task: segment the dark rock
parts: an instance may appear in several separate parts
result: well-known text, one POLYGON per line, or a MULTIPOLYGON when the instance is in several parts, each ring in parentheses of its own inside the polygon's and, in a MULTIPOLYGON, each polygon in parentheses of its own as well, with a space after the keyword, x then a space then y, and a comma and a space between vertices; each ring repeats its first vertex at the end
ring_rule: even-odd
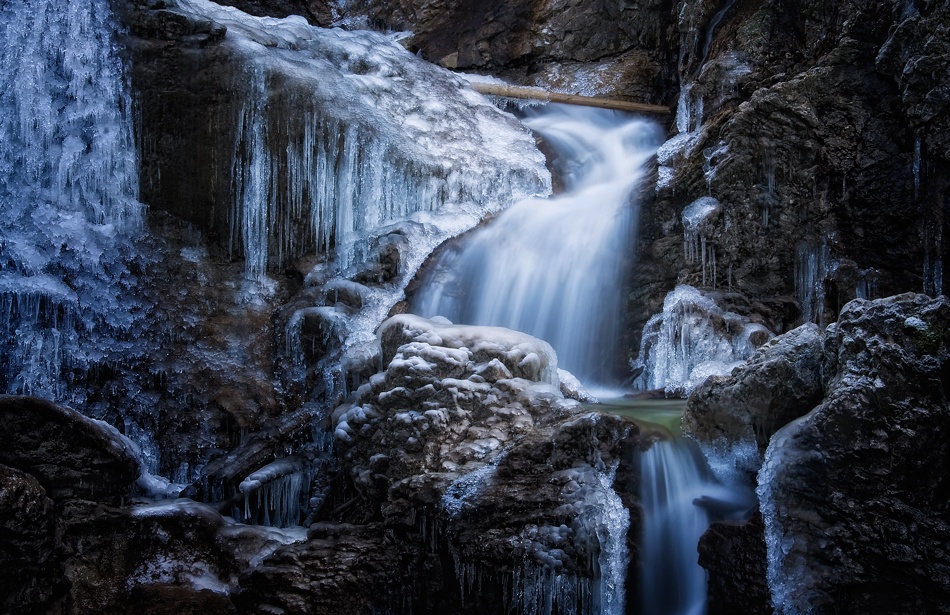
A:
POLYGON ((856 301, 847 305, 825 336, 824 400, 811 412, 781 429, 771 439, 759 478, 759 495, 765 523, 769 562, 769 582, 778 612, 862 613, 873 612, 947 612, 950 607, 950 548, 945 538, 950 534, 950 482, 947 470, 950 449, 950 300, 907 294, 876 301, 856 301))
POLYGON ((370 25, 381 29, 411 31, 411 36, 402 42, 412 51, 420 50, 425 58, 449 68, 476 69, 499 73, 514 81, 559 89, 573 89, 582 81, 588 90, 580 93, 631 97, 635 100, 661 102, 666 98, 672 71, 671 55, 679 42, 670 29, 674 16, 669 3, 661 0, 620 4, 608 2, 574 3, 561 0, 473 3, 414 2, 407 0, 361 0, 342 9, 348 19, 366 19, 370 25))
POLYGON ((440 573, 438 560, 421 554, 418 547, 385 539, 386 532, 379 526, 329 525, 324 523, 319 530, 311 530, 311 537, 307 542, 280 548, 261 565, 247 571, 241 578, 242 591, 236 600, 241 613, 277 612, 316 615, 360 615, 376 608, 387 608, 394 612, 414 612, 414 592, 427 583, 438 583, 440 573))
POLYGON ((764 529, 761 515, 757 513, 747 522, 714 522, 701 538, 698 547, 700 565, 709 571, 708 584, 707 611, 708 615, 733 615, 739 613, 746 615, 768 615, 773 613, 766 577, 766 549, 763 533, 764 529))
POLYGON ((944 33, 948 8, 943 4, 912 5, 894 2, 862 3, 845 0, 828 3, 805 1, 791 3, 728 3, 714 26, 717 3, 679 2, 680 80, 694 123, 667 172, 672 175, 643 210, 639 261, 631 283, 630 309, 632 326, 640 328, 673 285, 687 283, 737 290, 756 301, 794 297, 801 309, 787 321, 791 327, 804 321, 829 323, 850 299, 924 290, 933 296, 943 284, 937 261, 948 261, 947 226, 947 139, 950 110, 945 92, 950 79, 944 33), (680 212, 697 198, 709 195, 723 204, 721 214, 706 234, 707 265, 687 259, 682 248, 680 212))
POLYGON ((0 465, 0 611, 16 615, 40 612, 56 612, 61 609, 67 587, 64 571, 58 553, 60 527, 57 522, 53 504, 40 484, 30 475, 12 468, 0 465))
POLYGON ((71 409, 41 399, 15 396, 0 396, 0 462, 33 475, 53 500, 78 498, 107 502, 119 501, 140 474, 140 469, 130 442, 108 424, 88 418, 71 409))
POLYGON ((709 378, 690 395, 683 418, 683 431, 700 442, 708 445, 733 446, 744 440, 753 440, 763 453, 773 433, 790 421, 807 413, 818 404, 822 397, 823 338, 821 329, 810 323, 765 343, 747 363, 735 369, 731 375, 709 378))
POLYGON ((237 573, 250 565, 250 558, 277 547, 274 537, 246 536, 261 531, 229 525, 213 508, 183 500, 118 509, 77 501, 61 512, 64 522, 63 549, 68 567, 71 613, 148 613, 157 615, 170 612, 191 613, 234 613, 229 595, 237 587, 237 573))

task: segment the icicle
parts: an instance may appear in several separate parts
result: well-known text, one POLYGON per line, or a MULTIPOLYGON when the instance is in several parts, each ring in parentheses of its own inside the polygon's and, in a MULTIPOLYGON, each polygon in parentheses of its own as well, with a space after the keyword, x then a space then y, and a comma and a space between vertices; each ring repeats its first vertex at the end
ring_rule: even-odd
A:
POLYGON ((297 457, 289 457, 274 462, 249 475, 239 486, 240 492, 244 493, 244 522, 279 527, 288 527, 299 523, 303 509, 301 503, 309 500, 309 490, 312 477, 312 464, 305 460, 297 457))
POLYGON ((824 288, 824 281, 829 274, 831 265, 830 250, 826 240, 817 248, 803 241, 796 246, 795 277, 795 285, 796 295, 802 314, 801 323, 813 322, 821 325, 823 316, 825 295, 824 288))
POLYGON ((914 184, 914 193, 915 199, 919 197, 919 192, 921 176, 921 138, 917 136, 914 143, 914 147, 913 166, 912 165, 914 184))
POLYGON ((711 197, 702 197, 692 203, 684 209, 681 217, 684 231, 684 242, 685 258, 688 263, 695 263, 699 261, 702 273, 702 285, 707 287, 709 280, 714 289, 716 285, 716 260, 715 247, 711 243, 707 245, 707 238, 706 233, 721 210, 719 201, 711 197))
POLYGON ((734 367, 750 357, 757 347, 773 336, 763 325, 749 322, 747 318, 721 310, 714 301, 691 286, 678 286, 665 299, 662 313, 653 316, 644 327, 637 364, 645 368, 636 382, 639 389, 664 389, 670 393, 685 394, 690 392, 710 375, 728 373, 734 367))

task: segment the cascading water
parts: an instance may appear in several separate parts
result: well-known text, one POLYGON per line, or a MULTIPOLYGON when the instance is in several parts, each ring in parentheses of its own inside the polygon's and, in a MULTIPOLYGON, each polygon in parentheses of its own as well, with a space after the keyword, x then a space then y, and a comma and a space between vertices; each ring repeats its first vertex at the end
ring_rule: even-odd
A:
POLYGON ((702 470, 704 463, 699 453, 684 440, 659 441, 642 455, 641 501, 644 508, 644 520, 642 548, 643 569, 641 587, 641 612, 653 615, 699 615, 705 611, 706 588, 705 573, 698 563, 697 546, 700 537, 710 524, 707 512, 694 504, 693 500, 701 496, 708 483, 708 478, 702 470))
POLYGON ((657 442, 641 456, 642 478, 640 496, 644 511, 643 534, 641 549, 643 563, 640 581, 640 612, 651 615, 703 615, 706 605, 706 575, 698 560, 697 544, 715 515, 719 518, 744 517, 753 504, 750 488, 735 481, 731 484, 720 483, 713 474, 702 453, 694 443, 681 437, 657 442))
POLYGON ((553 107, 529 111, 525 124, 545 137, 557 153, 554 164, 563 168, 566 191, 556 198, 523 200, 442 255, 413 301, 415 312, 428 316, 442 315, 457 323, 503 326, 526 332, 548 341, 556 349, 560 365, 578 376, 586 384, 608 384, 621 322, 622 272, 626 255, 631 253, 637 218, 632 195, 643 175, 643 165, 655 152, 661 136, 656 124, 601 110, 553 107))

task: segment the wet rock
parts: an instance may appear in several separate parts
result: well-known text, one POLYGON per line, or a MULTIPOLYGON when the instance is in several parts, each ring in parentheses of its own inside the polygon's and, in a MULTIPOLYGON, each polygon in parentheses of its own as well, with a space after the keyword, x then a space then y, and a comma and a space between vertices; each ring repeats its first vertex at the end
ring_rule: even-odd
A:
POLYGON ((759 497, 764 519, 769 564, 768 578, 777 612, 945 612, 950 591, 950 553, 945 538, 950 530, 950 517, 946 506, 950 493, 946 464, 950 454, 947 436, 950 431, 950 301, 945 297, 931 299, 922 295, 907 294, 876 301, 856 301, 848 304, 825 334, 824 398, 811 412, 780 429, 771 439, 759 477, 759 497))
POLYGON ((823 366, 823 333, 815 324, 808 324, 767 342, 743 365, 735 369, 731 375, 714 377, 707 380, 690 395, 683 419, 683 432, 707 446, 732 447, 743 441, 753 440, 763 453, 772 435, 780 428, 792 420, 807 413, 819 403, 824 391, 821 371, 823 366))
POLYGON ((128 493, 129 488, 141 473, 132 444, 108 424, 88 418, 71 409, 42 399, 14 396, 0 396, 0 422, 4 427, 0 432, 0 462, 33 475, 52 500, 78 498, 106 502, 116 502, 128 493))

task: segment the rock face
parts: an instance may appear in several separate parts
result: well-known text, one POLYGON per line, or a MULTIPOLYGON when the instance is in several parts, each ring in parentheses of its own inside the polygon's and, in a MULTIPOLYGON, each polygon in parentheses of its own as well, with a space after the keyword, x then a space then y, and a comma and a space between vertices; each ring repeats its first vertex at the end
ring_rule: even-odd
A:
POLYGON ((754 300, 794 297, 800 313, 786 324, 832 321, 843 304, 856 297, 876 297, 910 291, 938 294, 944 280, 939 261, 947 261, 947 202, 945 185, 947 100, 935 93, 948 86, 947 55, 943 44, 948 7, 931 3, 792 2, 716 3, 679 1, 679 29, 683 36, 679 54, 680 99, 677 115, 677 136, 659 150, 660 180, 655 200, 643 216, 639 271, 635 274, 630 309, 642 322, 658 310, 664 294, 678 283, 730 289, 754 300), (700 197, 714 197, 722 208, 701 232, 703 258, 693 258, 682 246, 687 230, 681 214, 700 197))
MULTIPOLYGON (((780 613, 831 612, 945 612, 950 584, 950 554, 942 538, 948 531, 945 435, 950 426, 950 301, 909 294, 874 301, 857 300, 846 305, 836 322, 820 336, 816 327, 804 326, 768 343, 745 365, 730 376, 708 381, 689 401, 683 429, 712 449, 738 449, 743 441, 768 442, 757 482, 768 555, 768 580, 775 609, 780 613)), ((751 555, 759 551, 758 539, 748 527, 729 530, 742 549, 723 539, 725 528, 713 528, 703 541, 712 587, 735 584, 731 595, 755 595, 752 572, 762 565, 751 555), (716 543, 726 548, 717 554, 716 543), (747 590, 735 589, 749 583, 747 590)))
POLYGON ((707 590, 707 614, 712 615, 729 615, 739 613, 750 615, 768 615, 774 613, 766 580, 766 548, 761 514, 756 513, 751 519, 743 523, 735 522, 714 522, 703 535, 698 545, 699 564, 709 572, 707 590))
POLYGON ((383 29, 412 31, 405 43, 412 51, 419 50, 427 60, 452 68, 500 73, 520 82, 570 89, 577 93, 628 96, 640 101, 662 101, 668 92, 666 87, 672 75, 671 12, 669 3, 655 0, 636 3, 595 2, 577 3, 560 0, 472 3, 363 0, 347 4, 343 11, 350 19, 365 19, 369 25, 383 29))
POLYGON ((41 485, 29 474, 4 466, 0 466, 0 549, 0 561, 3 565, 0 575, 0 607, 6 613, 29 613, 44 610, 53 611, 55 601, 65 593, 64 573, 56 553, 60 529, 57 524, 52 502, 41 485))
POLYGON ((637 535, 639 509, 629 488, 637 475, 629 462, 638 446, 638 428, 620 418, 582 410, 577 402, 563 398, 558 389, 556 359, 549 345, 526 335, 499 328, 457 326, 404 314, 386 321, 379 332, 384 369, 358 391, 354 403, 341 407, 334 415, 342 471, 322 515, 356 526, 317 525, 306 545, 286 547, 241 582, 248 588, 243 597, 258 610, 300 603, 295 612, 329 612, 328 597, 349 589, 327 579, 327 567, 342 566, 364 590, 358 595, 377 608, 470 612, 497 611, 536 612, 544 600, 553 600, 560 608, 588 612, 607 604, 618 604, 631 560, 628 538, 637 535), (401 564, 382 570, 370 563, 377 553, 401 564), (618 484, 624 499, 615 494, 615 475, 624 477, 618 484), (384 545, 380 535, 392 536, 384 545))
POLYGON ((769 582, 776 607, 782 613, 819 612, 947 612, 950 608, 950 550, 945 539, 950 529, 948 458, 947 434, 950 429, 950 303, 945 296, 935 301, 919 295, 901 295, 882 301, 849 303, 826 333, 825 397, 815 409, 778 431, 771 440, 759 478, 759 495, 765 522, 769 559, 769 582))

